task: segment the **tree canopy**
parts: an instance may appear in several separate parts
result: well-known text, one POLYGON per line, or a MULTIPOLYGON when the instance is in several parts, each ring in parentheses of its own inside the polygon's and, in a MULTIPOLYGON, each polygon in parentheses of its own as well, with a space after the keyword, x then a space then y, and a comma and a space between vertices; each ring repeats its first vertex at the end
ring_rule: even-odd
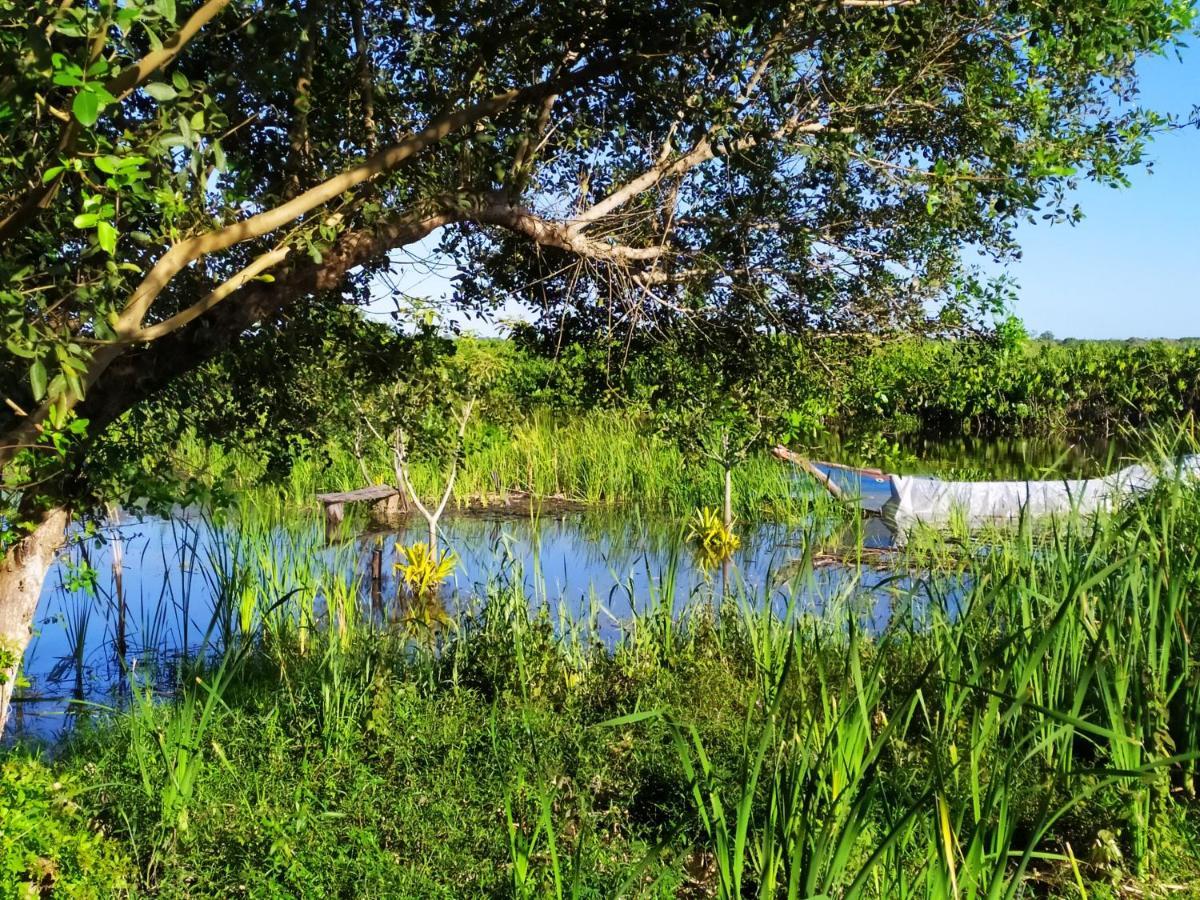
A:
MULTIPOLYGON (((832 0, 823 3, 634 1, 596 7, 567 2, 380 3, 375 0, 211 0, 184 8, 174 0, 0 1, 0 301, 5 347, 0 382, 6 404, 0 451, 7 489, 68 502, 87 479, 76 450, 148 396, 245 339, 338 321, 331 308, 367 300, 372 277, 389 265, 389 253, 438 233, 462 273, 455 302, 484 309, 516 294, 557 327, 653 329, 671 327, 856 333, 961 328, 995 306, 996 296, 967 263, 965 251, 1015 255, 1014 227, 1026 218, 1077 219, 1066 192, 1080 177, 1120 184, 1154 131, 1172 123, 1138 105, 1135 63, 1142 55, 1168 52, 1193 21, 1192 2, 832 0)), ((249 371, 239 389, 253 392, 259 379, 249 371)))

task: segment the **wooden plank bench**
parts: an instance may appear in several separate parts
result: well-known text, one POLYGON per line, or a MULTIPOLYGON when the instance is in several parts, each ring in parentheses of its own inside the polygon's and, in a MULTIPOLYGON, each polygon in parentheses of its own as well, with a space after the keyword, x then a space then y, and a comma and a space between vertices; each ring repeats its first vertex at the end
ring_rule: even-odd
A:
POLYGON ((394 487, 386 485, 375 485, 350 491, 317 494, 316 499, 323 504, 327 529, 331 533, 340 526, 344 518, 346 503, 365 502, 370 504, 370 516, 372 524, 385 526, 394 523, 398 516, 408 508, 403 495, 394 487))

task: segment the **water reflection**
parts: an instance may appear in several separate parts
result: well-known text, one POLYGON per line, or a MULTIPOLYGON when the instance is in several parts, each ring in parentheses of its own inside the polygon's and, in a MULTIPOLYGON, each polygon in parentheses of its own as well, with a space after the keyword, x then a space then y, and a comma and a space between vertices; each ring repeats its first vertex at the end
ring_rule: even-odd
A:
MULTIPOLYGON (((319 522, 275 532, 265 549, 258 543, 251 556, 239 546, 236 525, 219 526, 200 516, 124 521, 97 537, 77 538, 50 572, 23 669, 31 684, 14 704, 13 735, 52 738, 71 726, 71 712, 121 701, 128 677, 171 689, 181 657, 222 645, 249 625, 249 615, 228 599, 238 565, 270 576, 280 598, 289 596, 313 570, 334 572, 352 589, 360 608, 382 624, 432 632, 477 609, 491 588, 521 589, 533 607, 545 605, 569 619, 594 621, 604 641, 614 641, 636 615, 664 602, 677 612, 692 603, 718 602, 734 590, 770 603, 781 615, 790 605, 817 617, 854 599, 866 627, 883 628, 901 595, 911 602, 923 585, 909 576, 897 578, 866 561, 820 556, 815 567, 804 562, 807 554, 836 545, 886 547, 891 536, 877 519, 849 525, 853 532, 841 537, 835 532, 843 523, 811 523, 800 527, 769 523, 742 529, 742 543, 725 569, 706 570, 684 542, 682 525, 637 516, 572 513, 530 517, 461 515, 445 520, 442 541, 459 556, 459 564, 439 603, 403 603, 397 570, 398 546, 427 538, 424 521, 412 521, 392 532, 347 535, 330 545, 319 522), (90 570, 93 585, 83 586, 90 570)), ((313 614, 326 615, 327 597, 313 614)))
POLYGON ((868 456, 854 441, 843 441, 834 436, 828 437, 810 451, 814 456, 851 465, 879 467, 891 472, 986 480, 1020 480, 1100 477, 1113 471, 1154 446, 1138 446, 1136 434, 1122 439, 1079 439, 1067 444, 1060 438, 1038 437, 1012 438, 987 438, 970 436, 927 438, 911 435, 899 437, 894 444, 872 444, 868 456))

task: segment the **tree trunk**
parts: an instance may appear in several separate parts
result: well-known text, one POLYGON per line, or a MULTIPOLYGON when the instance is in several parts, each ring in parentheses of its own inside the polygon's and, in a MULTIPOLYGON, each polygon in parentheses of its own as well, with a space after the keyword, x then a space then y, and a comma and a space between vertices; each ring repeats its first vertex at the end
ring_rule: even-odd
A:
POLYGON ((54 507, 42 515, 41 520, 33 531, 10 548, 0 563, 0 736, 4 731, 19 666, 32 634, 32 625, 46 575, 58 549, 62 544, 70 513, 63 507, 54 507))
POLYGON ((733 522, 732 495, 732 472, 731 467, 727 466, 724 469, 724 492, 723 519, 726 529, 731 529, 733 522))
POLYGON ((116 604, 117 620, 115 646, 119 668, 124 669, 127 652, 127 609, 123 587, 123 541, 120 529, 120 507, 114 503, 108 503, 107 510, 110 529, 109 547, 111 556, 114 591, 114 600, 116 604))

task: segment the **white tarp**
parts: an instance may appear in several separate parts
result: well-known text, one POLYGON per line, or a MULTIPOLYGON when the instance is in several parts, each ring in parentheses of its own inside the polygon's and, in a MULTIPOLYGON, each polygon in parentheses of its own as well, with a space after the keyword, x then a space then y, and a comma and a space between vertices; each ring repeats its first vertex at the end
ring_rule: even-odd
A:
MULTIPOLYGON (((922 476, 890 475, 892 496, 884 508, 884 515, 902 529, 917 522, 935 523, 946 521, 956 515, 962 515, 968 523, 1070 512, 1088 513, 1112 507, 1121 499, 1150 489, 1158 479, 1158 473, 1145 466, 1135 464, 1103 478, 1052 481, 955 482, 922 476)), ((1179 467, 1179 477, 1200 477, 1200 455, 1184 458, 1179 467)))

